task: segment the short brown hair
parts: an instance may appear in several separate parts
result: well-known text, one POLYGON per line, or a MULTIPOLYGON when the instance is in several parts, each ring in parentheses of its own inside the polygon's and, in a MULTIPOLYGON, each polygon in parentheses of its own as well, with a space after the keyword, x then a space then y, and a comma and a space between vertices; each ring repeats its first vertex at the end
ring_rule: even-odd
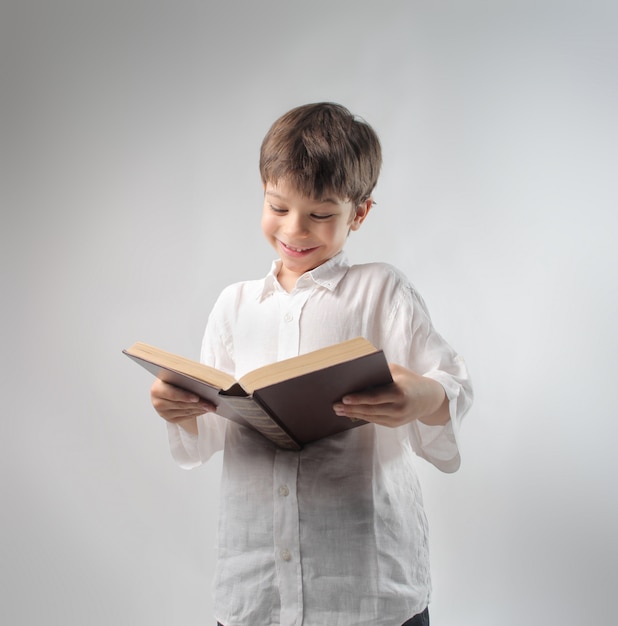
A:
POLYGON ((320 198, 327 194, 333 194, 339 198, 352 201, 357 205, 369 198, 377 182, 382 162, 380 142, 374 130, 363 120, 354 115, 346 108, 338 104, 325 102, 305 105, 294 108, 275 121, 263 140, 260 152, 260 171, 263 183, 275 184, 280 180, 286 179, 307 197, 320 198))

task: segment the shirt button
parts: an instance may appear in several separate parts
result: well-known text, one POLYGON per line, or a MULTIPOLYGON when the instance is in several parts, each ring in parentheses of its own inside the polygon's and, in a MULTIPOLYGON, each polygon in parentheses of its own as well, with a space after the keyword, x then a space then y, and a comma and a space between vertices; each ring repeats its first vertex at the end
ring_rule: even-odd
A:
POLYGON ((278 492, 279 496, 283 497, 287 497, 289 494, 289 489, 287 485, 281 485, 278 490, 278 492))
POLYGON ((288 562, 290 561, 292 557, 290 552, 286 549, 285 549, 281 551, 281 557, 284 561, 288 562))
POLYGON ((285 322, 291 322, 293 319, 293 315, 290 313, 286 313, 283 319, 284 319, 285 322))

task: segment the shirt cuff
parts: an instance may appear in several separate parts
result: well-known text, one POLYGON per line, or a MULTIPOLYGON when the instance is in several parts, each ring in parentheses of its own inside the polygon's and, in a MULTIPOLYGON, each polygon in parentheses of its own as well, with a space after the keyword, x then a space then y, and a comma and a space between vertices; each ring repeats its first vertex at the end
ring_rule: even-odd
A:
POLYGON ((214 413, 207 413, 197 417, 198 434, 196 435, 188 432, 180 426, 168 422, 168 436, 171 453, 174 460, 182 469, 192 469, 199 466, 208 460, 216 452, 223 449, 225 435, 226 419, 214 413))
POLYGON ((437 381, 443 386, 448 400, 450 419, 445 425, 427 425, 417 420, 412 423, 418 445, 417 453, 445 473, 453 473, 459 469, 461 461, 459 446, 459 430, 460 422, 467 408, 465 400, 460 402, 461 385, 449 375, 440 371, 433 371, 423 375, 437 381))
POLYGON ((418 454, 432 464, 438 469, 446 473, 453 473, 459 469, 461 461, 455 430, 451 419, 447 424, 435 426, 427 425, 417 420, 413 424, 416 434, 416 438, 419 444, 418 454))
POLYGON ((198 441, 198 435, 190 433, 176 424, 168 422, 167 424, 169 445, 172 456, 175 462, 183 469, 191 469, 202 464, 199 454, 198 441))

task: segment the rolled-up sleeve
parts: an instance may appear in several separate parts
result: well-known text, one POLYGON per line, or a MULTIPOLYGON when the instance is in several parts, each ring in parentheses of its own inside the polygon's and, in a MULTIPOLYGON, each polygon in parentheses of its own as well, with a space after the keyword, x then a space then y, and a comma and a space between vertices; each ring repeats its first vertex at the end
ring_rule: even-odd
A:
POLYGON ((207 413, 197 417, 198 431, 197 435, 188 432, 176 424, 168 423, 168 437, 172 458, 182 469, 192 469, 199 466, 207 461, 218 451, 223 449, 225 436, 226 420, 215 413, 207 413))
POLYGON ((462 357, 457 355, 454 360, 453 367, 457 372, 449 372, 438 370, 427 372, 423 375, 440 383, 444 388, 449 404, 450 421, 442 426, 430 426, 418 421, 413 422, 414 438, 417 443, 416 450, 418 454, 430 462, 442 471, 449 473, 455 472, 459 468, 461 460, 458 441, 459 429, 462 420, 472 404, 472 390, 466 366, 462 357))
MULTIPOLYGON (((168 437, 171 453, 175 462, 183 469, 192 469, 206 462, 217 452, 223 449, 224 445, 227 420, 215 413, 208 413, 198 416, 197 420, 198 434, 196 435, 188 432, 176 424, 168 423, 168 437)), ((201 346, 200 361, 205 364, 234 375, 234 364, 231 355, 231 334, 225 322, 228 316, 224 311, 224 307, 229 298, 230 290, 228 289, 222 293, 214 306, 207 323, 201 346)))
POLYGON ((393 361, 408 367, 417 373, 439 382, 444 388, 449 404, 450 421, 446 425, 432 426, 421 423, 417 420, 402 428, 402 435, 410 438, 412 446, 416 453, 442 471, 449 473, 454 472, 459 468, 461 462, 458 435, 461 422, 472 404, 473 394, 471 382, 464 359, 458 354, 434 328, 424 299, 408 284, 401 289, 393 312, 390 338, 396 338, 396 345, 392 345, 393 361))

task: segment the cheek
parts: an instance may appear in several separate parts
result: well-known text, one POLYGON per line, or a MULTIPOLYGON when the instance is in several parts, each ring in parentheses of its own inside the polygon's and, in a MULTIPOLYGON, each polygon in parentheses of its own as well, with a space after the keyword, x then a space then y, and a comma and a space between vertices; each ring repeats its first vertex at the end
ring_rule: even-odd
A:
POLYGON ((333 230, 332 235, 332 239, 340 243, 346 240, 347 236, 349 232, 349 225, 340 225, 338 228, 333 230))
POLYGON ((263 214, 261 220, 261 226, 262 230, 266 235, 272 232, 274 227, 273 222, 267 214, 263 214))

